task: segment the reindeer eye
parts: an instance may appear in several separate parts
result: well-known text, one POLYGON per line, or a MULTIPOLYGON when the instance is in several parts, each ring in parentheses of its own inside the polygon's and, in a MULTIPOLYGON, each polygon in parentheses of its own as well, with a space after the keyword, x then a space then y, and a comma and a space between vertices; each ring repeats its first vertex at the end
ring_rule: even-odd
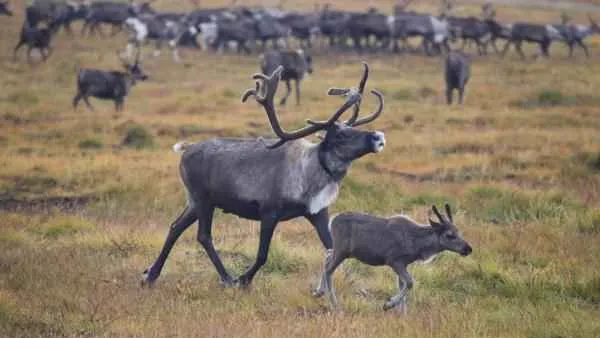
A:
POLYGON ((453 233, 447 233, 446 236, 447 239, 452 240, 456 239, 458 237, 453 233))

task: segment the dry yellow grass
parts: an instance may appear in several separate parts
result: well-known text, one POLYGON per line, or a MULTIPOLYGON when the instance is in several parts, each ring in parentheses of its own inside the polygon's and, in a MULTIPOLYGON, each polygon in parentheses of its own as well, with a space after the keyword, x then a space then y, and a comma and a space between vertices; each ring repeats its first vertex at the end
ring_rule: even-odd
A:
MULTIPOLYGON (((179 240, 155 289, 139 288, 140 273, 157 255, 170 222, 185 200, 177 173, 178 155, 171 152, 171 144, 182 139, 197 141, 220 135, 267 135, 271 133, 262 110, 255 104, 240 104, 238 95, 251 84, 250 75, 258 69, 256 56, 219 55, 183 50, 184 65, 173 64, 166 55, 143 60, 152 80, 134 87, 123 112, 115 114, 111 103, 93 100, 97 113, 69 108, 74 91, 76 67, 118 68, 115 51, 126 44, 124 35, 111 40, 70 38, 60 33, 49 62, 32 67, 11 61, 11 49, 18 33, 21 17, 1 18, 0 95, 0 200, 82 196, 96 196, 99 200, 71 211, 2 211, 0 218, 0 337, 96 336, 155 337, 174 336, 251 337, 394 337, 600 337, 600 170, 600 100, 596 90, 600 85, 600 42, 593 39, 591 59, 567 60, 564 46, 553 46, 551 59, 521 62, 515 54, 502 61, 493 56, 473 58, 473 74, 465 107, 446 107, 443 103, 442 61, 438 58, 389 55, 315 54, 315 74, 304 83, 304 105, 290 105, 280 113, 287 126, 299 125, 306 118, 324 118, 340 103, 323 95, 328 87, 354 85, 361 73, 360 60, 367 60, 373 69, 369 84, 386 94, 385 115, 368 127, 385 131, 388 147, 380 154, 363 157, 352 168, 332 211, 353 210, 389 215, 403 211, 424 222, 429 204, 450 201, 457 210, 457 223, 476 251, 466 259, 447 253, 431 265, 411 267, 416 280, 407 317, 381 312, 382 301, 396 289, 392 272, 349 262, 335 277, 344 314, 331 314, 324 301, 311 298, 309 290, 316 283, 324 254, 312 227, 303 219, 279 225, 267 266, 259 273, 251 290, 222 289, 212 266, 190 230, 179 240), (120 146, 126 130, 137 123, 154 135, 155 147, 137 150, 120 146)), ((220 213, 215 216, 215 244, 228 267, 238 276, 254 257, 258 239, 258 224, 220 213)), ((556 11, 501 10, 502 19, 545 21, 558 17, 556 11)), ((345 8, 364 8, 363 1, 347 1, 345 8)), ((291 7, 311 8, 312 3, 290 2, 291 7)), ((157 8, 173 8, 170 1, 157 1, 157 8)), ((417 7, 426 10, 433 8, 430 1, 417 7)), ((475 13, 476 7, 460 10, 475 13)))

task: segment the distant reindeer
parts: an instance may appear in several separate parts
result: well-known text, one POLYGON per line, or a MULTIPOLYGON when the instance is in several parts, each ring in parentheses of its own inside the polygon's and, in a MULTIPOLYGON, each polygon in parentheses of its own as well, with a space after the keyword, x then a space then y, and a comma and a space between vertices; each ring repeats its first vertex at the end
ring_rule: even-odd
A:
POLYGON ((107 1, 96 1, 91 3, 87 8, 87 14, 81 33, 85 34, 88 29, 90 34, 92 34, 98 30, 100 24, 108 24, 112 26, 111 36, 115 35, 122 30, 123 26, 128 18, 143 14, 153 14, 154 11, 150 4, 156 0, 138 3, 132 0, 126 3, 107 1))
POLYGON ((455 51, 453 51, 447 55, 445 63, 445 74, 446 90, 447 104, 451 105, 453 101, 453 90, 459 90, 459 104, 463 104, 464 94, 465 88, 470 77, 470 65, 467 57, 455 51))
POLYGON ((19 40, 13 51, 13 59, 16 63, 17 57, 17 53, 20 48, 25 45, 28 47, 27 52, 27 59, 28 63, 31 63, 31 52, 35 49, 39 50, 43 60, 45 62, 52 52, 51 41, 58 28, 58 22, 52 22, 48 27, 42 28, 31 26, 27 19, 25 20, 22 27, 19 40))
POLYGON ((490 26, 484 21, 482 21, 474 17, 447 17, 450 27, 451 35, 455 38, 462 38, 462 44, 461 49, 463 51, 468 42, 474 42, 477 47, 479 55, 487 54, 487 38, 491 36, 490 26))
POLYGON ((87 3, 80 0, 77 2, 73 1, 45 0, 32 1, 31 5, 27 6, 25 12, 26 17, 31 26, 36 26, 40 23, 44 23, 48 24, 54 22, 59 26, 64 28, 67 33, 71 34, 71 23, 76 20, 83 20, 87 14, 87 3))
POLYGON ((139 62, 139 51, 135 59, 135 63, 132 64, 125 60, 121 59, 126 72, 112 71, 107 71, 92 69, 79 69, 77 79, 77 92, 73 100, 73 109, 75 109, 82 98, 90 111, 95 111, 89 101, 89 96, 114 101, 116 111, 122 110, 125 98, 129 93, 132 87, 139 81, 144 81, 148 78, 147 74, 143 71, 139 62))
POLYGON ((383 111, 383 96, 375 90, 370 92, 379 100, 378 109, 369 116, 359 118, 359 110, 355 108, 349 120, 344 122, 338 121, 346 111, 360 103, 368 75, 367 64, 358 89, 329 89, 329 95, 346 95, 347 101, 326 121, 307 121, 308 125, 296 131, 285 131, 281 126, 275 110, 274 98, 283 68, 279 67, 269 76, 255 73, 256 89, 247 90, 242 97, 243 103, 252 96, 264 108, 272 128, 280 140, 256 139, 213 139, 193 144, 179 143, 174 146, 174 150, 183 153, 179 169, 187 194, 187 205, 171 226, 163 247, 156 261, 145 271, 142 283, 152 284, 159 276, 172 247, 183 232, 194 222, 198 221, 197 239, 204 248, 225 286, 247 286, 267 260, 270 243, 275 229, 279 222, 301 217, 308 219, 315 228, 324 247, 330 249, 332 244, 328 228, 328 207, 336 200, 340 184, 353 162, 367 154, 381 152, 385 144, 384 133, 354 129, 375 120, 383 111), (260 221, 260 237, 256 262, 235 282, 226 270, 212 242, 212 219, 215 208, 252 220, 260 221), (321 143, 314 144, 301 139, 321 131, 326 132, 321 143))
POLYGON ((463 239, 454 223, 449 205, 445 205, 447 217, 442 216, 436 207, 431 207, 439 221, 429 220, 429 225, 418 224, 407 216, 402 215, 389 218, 384 218, 358 213, 343 213, 337 216, 331 221, 330 228, 333 244, 332 249, 328 250, 324 266, 324 271, 318 288, 314 293, 315 297, 320 297, 327 293, 330 302, 335 311, 339 309, 332 282, 332 276, 337 267, 347 258, 354 258, 366 264, 374 266, 390 266, 398 276, 399 292, 388 300, 383 307, 385 311, 401 305, 406 312, 408 293, 413 286, 413 280, 407 268, 411 264, 416 261, 428 261, 436 255, 445 250, 456 252, 463 256, 469 255, 472 251, 472 247, 463 239))
POLYGON ((589 57, 589 49, 584 40, 588 37, 595 34, 600 34, 600 27, 594 19, 588 13, 588 17, 590 22, 590 26, 568 24, 568 18, 564 12, 561 18, 563 20, 561 25, 554 26, 563 34, 565 42, 569 48, 569 57, 573 57, 574 47, 577 46, 581 47, 584 51, 586 57, 589 57))
POLYGON ((564 41, 565 38, 557 28, 551 25, 536 24, 521 22, 517 22, 512 25, 510 31, 510 37, 502 52, 502 57, 504 57, 511 44, 515 44, 515 48, 522 59, 526 59, 522 49, 523 41, 537 43, 540 47, 543 57, 549 57, 549 47, 554 40, 564 41))
POLYGON ((173 60, 178 63, 180 59, 178 48, 180 40, 186 32, 190 34, 194 37, 198 34, 198 29, 187 22, 187 16, 177 16, 171 15, 167 16, 149 15, 142 15, 135 17, 126 18, 125 25, 131 33, 127 47, 127 54, 130 56, 134 46, 139 50, 143 44, 150 40, 155 42, 154 56, 158 56, 164 42, 167 42, 169 47, 172 51, 173 60))
POLYGON ((296 103, 300 105, 300 84, 305 74, 305 73, 312 74, 313 70, 312 65, 312 57, 303 50, 299 49, 295 51, 269 51, 260 55, 260 61, 261 71, 265 74, 271 73, 280 66, 283 66, 283 70, 280 79, 286 83, 287 92, 280 102, 280 106, 285 104, 291 92, 291 81, 294 80, 296 93, 296 103))
POLYGON ((13 13, 10 7, 8 0, 2 0, 4 1, 0 1, 0 15, 12 16, 13 14, 13 13))

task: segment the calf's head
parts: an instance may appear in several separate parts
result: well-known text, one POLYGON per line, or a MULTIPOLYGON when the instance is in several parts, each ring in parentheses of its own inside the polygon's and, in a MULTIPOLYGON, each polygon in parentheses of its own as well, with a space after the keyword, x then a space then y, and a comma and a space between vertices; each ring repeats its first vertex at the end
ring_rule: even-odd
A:
POLYGON ((466 240, 461 235, 459 231, 453 222, 450 206, 446 203, 445 205, 446 213, 446 217, 441 215, 436 206, 432 206, 432 210, 440 222, 429 219, 430 224, 438 237, 440 246, 445 250, 453 251, 463 256, 471 255, 472 248, 466 240))
POLYGON ((132 78, 134 84, 137 81, 144 81, 148 79, 148 75, 143 70, 139 61, 140 55, 139 48, 136 54, 135 62, 131 63, 121 58, 121 59, 123 66, 127 72, 132 78))

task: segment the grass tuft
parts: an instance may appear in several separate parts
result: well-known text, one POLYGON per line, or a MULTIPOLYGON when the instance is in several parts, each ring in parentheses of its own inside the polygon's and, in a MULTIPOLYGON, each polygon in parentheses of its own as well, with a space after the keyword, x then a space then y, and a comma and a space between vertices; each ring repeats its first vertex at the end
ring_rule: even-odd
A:
POLYGON ((151 148, 155 148, 155 142, 154 137, 144 126, 135 124, 127 127, 126 135, 122 142, 124 146, 130 147, 138 149, 151 148))
POLYGON ((79 142, 78 145, 79 148, 85 150, 95 150, 100 149, 104 146, 102 142, 96 139, 86 139, 79 142))
POLYGON ((37 227, 31 229, 32 232, 44 238, 55 239, 67 235, 72 235, 83 231, 95 229, 95 225, 81 218, 70 216, 59 216, 59 217, 50 219, 48 222, 44 223, 37 227))
POLYGON ((471 215, 481 220, 493 223, 502 224, 508 224, 519 221, 523 222, 534 221, 541 221, 552 218, 561 220, 568 219, 569 211, 581 209, 581 205, 562 194, 557 193, 540 195, 529 195, 522 192, 511 190, 501 190, 490 187, 477 187, 471 189, 467 195, 463 204, 471 215))
POLYGON ((536 95, 528 98, 520 99, 511 103, 511 105, 521 108, 528 109, 551 107, 584 106, 600 106, 600 96, 583 95, 583 94, 572 95, 566 94, 558 90, 545 90, 540 92, 536 95))

